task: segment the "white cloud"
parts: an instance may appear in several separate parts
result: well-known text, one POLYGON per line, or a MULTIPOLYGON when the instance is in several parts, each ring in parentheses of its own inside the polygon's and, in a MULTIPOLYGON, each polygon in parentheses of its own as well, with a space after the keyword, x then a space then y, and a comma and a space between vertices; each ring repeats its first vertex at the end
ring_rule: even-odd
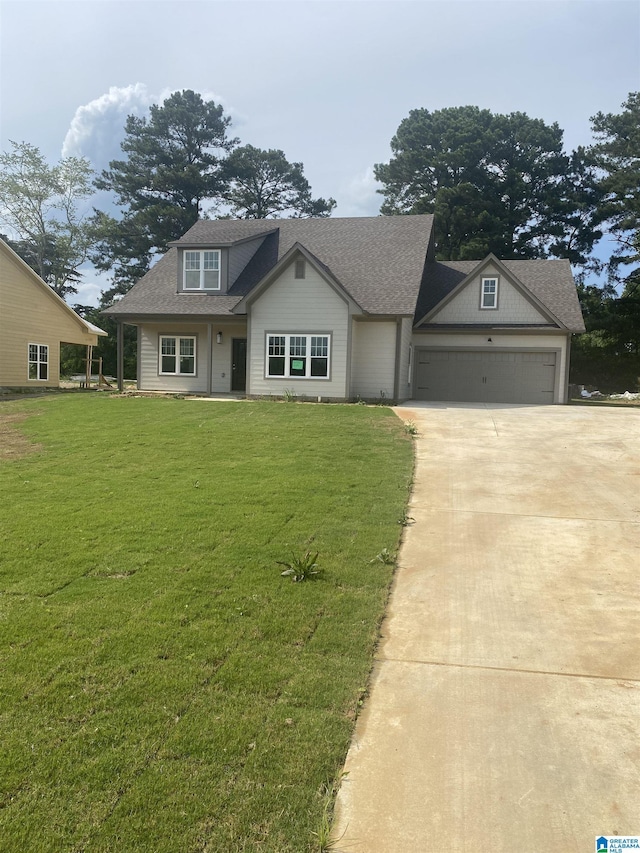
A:
POLYGON ((64 141, 62 149, 62 156, 87 157, 98 170, 106 167, 111 159, 115 159, 121 154, 120 143, 124 136, 124 127, 127 116, 131 114, 141 116, 145 114, 153 100, 145 84, 137 83, 124 87, 111 86, 108 92, 86 104, 77 108, 64 141))
MULTIPOLYGON (((165 88, 158 94, 150 93, 146 85, 140 82, 123 87, 113 86, 104 94, 84 105, 77 108, 66 135, 62 149, 62 156, 75 156, 88 158, 97 171, 107 167, 110 160, 123 158, 120 144, 124 136, 124 128, 127 116, 132 114, 141 117, 146 116, 151 104, 162 104, 177 88, 165 88)), ((213 101, 223 106, 226 113, 232 117, 235 124, 243 120, 242 115, 232 108, 226 106, 223 99, 214 93, 206 91, 200 93, 204 101, 213 101)))

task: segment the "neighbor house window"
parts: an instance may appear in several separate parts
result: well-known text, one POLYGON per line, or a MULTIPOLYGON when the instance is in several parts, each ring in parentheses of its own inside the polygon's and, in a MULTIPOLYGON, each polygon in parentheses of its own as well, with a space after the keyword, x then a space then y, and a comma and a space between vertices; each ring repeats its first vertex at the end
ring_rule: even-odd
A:
POLYGON ((496 309, 498 305, 498 279, 495 277, 487 277, 482 279, 482 286, 480 307, 483 309, 496 309))
POLYGON ((183 289, 192 291, 197 290, 220 290, 220 250, 214 250, 192 251, 184 251, 183 274, 183 289))
POLYGON ((302 378, 328 378, 329 374, 330 342, 330 335, 288 334, 267 335, 266 372, 267 377, 302 378))
POLYGON ((28 344, 28 380, 48 380, 48 353, 49 349, 48 345, 32 344, 28 344))
POLYGON ((305 279, 306 275, 306 266, 304 258, 298 258, 295 262, 295 279, 305 279))
POLYGON ((171 375, 196 375, 196 337, 183 337, 161 336, 160 343, 159 373, 171 375))

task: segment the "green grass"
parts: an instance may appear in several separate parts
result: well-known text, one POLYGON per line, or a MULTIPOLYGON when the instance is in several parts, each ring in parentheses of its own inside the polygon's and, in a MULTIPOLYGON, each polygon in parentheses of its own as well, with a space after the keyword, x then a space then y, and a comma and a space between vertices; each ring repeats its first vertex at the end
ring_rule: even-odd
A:
POLYGON ((11 425, 35 443, 33 453, 0 462, 0 840, 2 853, 62 853, 234 851, 313 852, 326 814, 326 793, 340 771, 368 675, 393 568, 374 559, 384 549, 396 552, 412 469, 412 443, 391 411, 378 407, 205 402, 93 395, 59 395, 0 404, 0 415, 26 414, 26 419, 11 425), (321 575, 310 583, 291 583, 278 563, 310 550, 317 553, 321 575))

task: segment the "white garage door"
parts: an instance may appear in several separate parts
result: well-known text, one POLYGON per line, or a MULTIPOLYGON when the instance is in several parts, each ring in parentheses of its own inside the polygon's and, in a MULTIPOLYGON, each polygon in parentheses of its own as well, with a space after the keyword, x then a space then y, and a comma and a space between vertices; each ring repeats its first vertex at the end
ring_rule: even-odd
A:
POLYGON ((417 350, 414 399, 438 401, 527 403, 542 404, 552 404, 556 377, 556 352, 521 352, 505 350, 417 350))

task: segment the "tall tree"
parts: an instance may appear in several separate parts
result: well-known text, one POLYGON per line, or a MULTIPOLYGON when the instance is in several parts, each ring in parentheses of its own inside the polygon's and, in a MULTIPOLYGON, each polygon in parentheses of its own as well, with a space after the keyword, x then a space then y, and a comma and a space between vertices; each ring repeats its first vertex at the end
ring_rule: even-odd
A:
POLYGON ((223 159, 238 143, 226 135, 231 121, 216 102, 203 100, 201 95, 189 90, 174 93, 160 105, 151 106, 148 119, 130 115, 126 120, 124 141, 120 144, 128 159, 112 161, 96 182, 97 188, 114 192, 123 214, 121 221, 100 212, 94 218, 94 232, 97 243, 92 259, 99 269, 113 271, 116 292, 125 290, 148 269, 154 254, 166 252, 170 241, 178 238, 193 225, 206 210, 206 204, 215 205, 223 199, 227 183, 223 170, 223 159))
POLYGON ((613 248, 609 257, 602 265, 608 274, 603 286, 592 284, 578 288, 588 333, 576 341, 573 357, 575 375, 604 391, 640 390, 640 93, 630 93, 619 114, 598 112, 591 120, 595 143, 587 152, 598 173, 596 189, 599 194, 594 220, 612 242, 613 248))
POLYGON ((298 218, 329 216, 336 204, 334 199, 312 198, 310 185, 304 175, 302 163, 289 163, 281 149, 262 150, 249 144, 234 150, 225 161, 225 173, 231 185, 226 196, 233 216, 249 219, 276 218, 283 215, 298 218))
POLYGON ((640 262, 640 92, 630 93, 623 105, 621 114, 604 114, 600 112, 591 118, 592 129, 597 142, 590 150, 595 164, 602 172, 600 188, 604 196, 597 215, 617 245, 609 261, 609 272, 612 280, 638 284, 638 273, 633 271, 625 276, 625 271, 640 262))
POLYGON ((491 251, 503 258, 528 258, 573 252, 575 262, 584 262, 595 238, 588 216, 577 217, 573 205, 589 206, 587 171, 578 152, 570 158, 563 153, 562 131, 557 124, 548 125, 521 112, 501 116, 471 105, 429 112, 425 109, 412 110, 402 122, 391 142, 393 156, 389 162, 375 165, 375 176, 383 185, 382 214, 435 212, 435 233, 438 256, 442 259, 461 259, 482 256, 491 251))
POLYGON ((38 148, 26 142, 10 142, 13 150, 0 154, 0 217, 17 237, 9 241, 11 245, 38 274, 62 297, 77 292, 78 269, 86 261, 91 238, 87 220, 81 204, 93 194, 92 179, 94 173, 87 159, 72 157, 64 158, 57 164, 50 167, 38 148))

